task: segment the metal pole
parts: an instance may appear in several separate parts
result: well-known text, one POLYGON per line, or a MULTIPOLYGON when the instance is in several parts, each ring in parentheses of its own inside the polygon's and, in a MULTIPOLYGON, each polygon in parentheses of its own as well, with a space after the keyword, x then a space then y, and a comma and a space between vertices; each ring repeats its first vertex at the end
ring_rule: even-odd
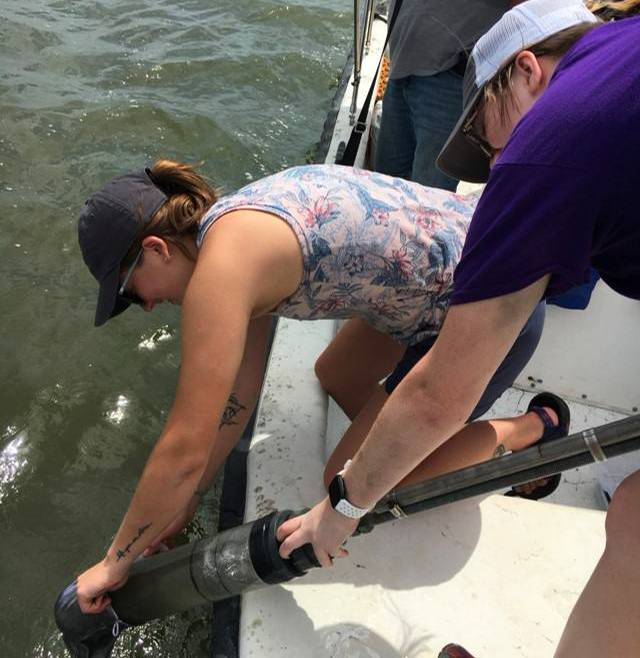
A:
POLYGON ((297 550, 288 561, 279 557, 276 533, 278 526, 296 513, 287 510, 270 514, 255 521, 240 525, 213 536, 137 562, 133 565, 130 577, 125 586, 111 594, 113 608, 121 619, 130 624, 138 624, 207 603, 218 601, 272 584, 281 583, 302 575, 310 568, 319 566, 309 544, 297 550))
POLYGON ((390 519, 519 484, 628 452, 640 449, 640 413, 612 423, 580 432, 543 444, 537 444, 527 449, 447 474, 390 493, 381 500, 363 522, 359 531, 366 532, 373 526, 390 519))
POLYGON ((372 26, 375 13, 374 6, 374 0, 367 0, 366 15, 366 22, 365 37, 364 42, 365 54, 368 54, 370 49, 372 30, 372 26))
POLYGON ((355 121, 356 110, 357 104, 357 98, 359 89, 359 85, 361 77, 362 55, 362 35, 360 9, 360 0, 354 0, 354 38, 353 43, 354 55, 353 90, 349 118, 351 126, 355 121))
POLYGON ((79 608, 75 581, 62 591, 54 606, 56 623, 63 634, 63 639, 73 658, 108 658, 120 633, 130 625, 137 625, 200 605, 221 600, 272 584, 282 583, 305 574, 308 569, 319 566, 310 544, 296 549, 287 561, 280 558, 276 530, 287 519, 302 512, 281 511, 277 512, 165 553, 136 561, 132 567, 129 578, 124 587, 111 593, 111 606, 99 614, 84 614, 79 608))

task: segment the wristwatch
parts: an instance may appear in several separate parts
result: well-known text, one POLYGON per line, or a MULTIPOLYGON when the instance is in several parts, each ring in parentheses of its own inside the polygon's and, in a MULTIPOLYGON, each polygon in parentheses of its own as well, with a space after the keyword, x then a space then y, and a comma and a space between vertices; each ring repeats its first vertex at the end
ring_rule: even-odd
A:
POLYGON ((334 477, 330 483, 328 489, 330 501, 333 508, 341 514, 349 518, 358 519, 364 516, 370 510, 358 507, 350 503, 347 499, 347 495, 345 483, 342 476, 343 470, 334 477))

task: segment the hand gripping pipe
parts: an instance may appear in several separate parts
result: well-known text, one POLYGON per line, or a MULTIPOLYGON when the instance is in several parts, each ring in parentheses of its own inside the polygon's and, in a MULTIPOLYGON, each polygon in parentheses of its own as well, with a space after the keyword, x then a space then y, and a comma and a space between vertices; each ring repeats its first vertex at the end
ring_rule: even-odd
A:
MULTIPOLYGON (((55 605, 56 621, 74 658, 108 658, 122 629, 200 605, 220 600, 273 584, 282 583, 305 574, 309 569, 319 566, 309 544, 297 549, 287 561, 279 556, 276 532, 281 523, 300 512, 280 511, 168 552, 135 561, 125 587, 111 593, 112 605, 100 615, 84 615, 78 607, 75 581, 61 593, 55 605)), ((357 533, 363 533, 388 520, 559 472, 640 448, 640 414, 598 428, 592 429, 432 479, 388 495, 360 523, 357 533)))
POLYGON ((77 602, 75 581, 60 594, 55 605, 55 618, 66 645, 74 658, 108 658, 120 633, 130 625, 137 625, 200 605, 221 600, 272 584, 282 583, 305 574, 308 569, 319 566, 310 544, 295 550, 287 561, 281 558, 276 533, 278 527, 289 518, 303 512, 280 511, 217 534, 135 562, 125 587, 111 593, 112 605, 104 612, 95 616, 82 613, 77 602))

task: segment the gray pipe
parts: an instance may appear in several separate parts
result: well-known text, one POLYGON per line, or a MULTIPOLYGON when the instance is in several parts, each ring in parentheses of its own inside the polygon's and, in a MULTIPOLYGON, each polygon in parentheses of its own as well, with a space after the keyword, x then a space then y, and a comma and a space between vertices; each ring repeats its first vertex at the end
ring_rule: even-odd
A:
POLYGON ((248 591, 263 583, 256 573, 248 556, 249 540, 252 524, 244 524, 220 534, 197 541, 151 557, 139 560, 133 565, 129 579, 123 588, 112 593, 112 604, 119 617, 130 624, 138 624, 248 591))
POLYGON ((383 498, 359 526, 358 532, 367 532, 375 525, 391 519, 516 485, 629 452, 640 449, 640 413, 602 426, 585 430, 547 443, 536 444, 527 449, 450 473, 392 492, 383 498))
POLYGON ((59 596, 54 607, 55 618, 66 645, 74 658, 108 658, 121 631, 132 625, 137 625, 200 605, 221 600, 272 584, 281 583, 303 575, 311 568, 319 566, 310 544, 298 549, 285 561, 280 556, 276 533, 278 526, 289 518, 303 512, 285 511, 277 512, 165 553, 138 560, 133 564, 128 581, 123 588, 111 593, 111 606, 99 615, 82 614, 77 602, 76 582, 71 583, 59 596))
MULTIPOLYGON (((77 605, 75 582, 66 588, 55 603, 55 617, 66 643, 75 658, 108 658, 119 632, 128 625, 138 624, 207 603, 223 599, 304 575, 311 568, 319 566, 310 545, 297 549, 288 561, 280 558, 276 532, 281 523, 300 512, 277 512, 174 550, 137 561, 125 586, 111 594, 112 607, 100 615, 84 615, 77 605)), ((357 533, 367 532, 374 526, 397 516, 430 508, 548 475, 573 467, 640 448, 640 414, 629 418, 579 433, 433 479, 386 496, 360 523, 357 533)))
POLYGON ((304 574, 310 568, 318 566, 310 547, 296 551, 290 560, 282 560, 278 554, 279 545, 276 539, 276 530, 285 519, 298 514, 287 510, 270 514, 255 521, 241 525, 218 534, 136 562, 125 586, 111 594, 112 606, 121 620, 135 625, 207 603, 218 601, 272 584, 283 582, 304 574))

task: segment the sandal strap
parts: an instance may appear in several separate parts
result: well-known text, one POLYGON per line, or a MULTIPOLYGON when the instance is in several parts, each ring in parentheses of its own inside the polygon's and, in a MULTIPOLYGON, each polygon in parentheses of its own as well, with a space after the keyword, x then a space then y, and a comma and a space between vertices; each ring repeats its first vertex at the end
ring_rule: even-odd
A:
POLYGON ((528 411, 533 412, 540 418, 544 425, 546 429, 557 429, 558 425, 554 424, 552 419, 546 410, 542 407, 537 406, 533 406, 528 409, 528 411))

